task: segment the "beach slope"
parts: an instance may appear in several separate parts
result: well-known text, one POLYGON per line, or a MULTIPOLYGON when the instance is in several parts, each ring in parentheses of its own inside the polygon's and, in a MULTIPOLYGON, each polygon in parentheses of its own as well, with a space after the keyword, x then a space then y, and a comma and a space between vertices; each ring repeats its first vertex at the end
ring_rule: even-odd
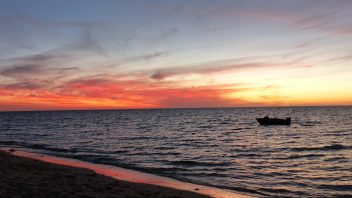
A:
POLYGON ((59 165, 22 157, 15 156, 0 150, 0 197, 106 197, 129 198, 207 198, 208 196, 203 195, 192 192, 146 184, 134 183, 118 180, 98 174, 91 170, 81 168, 77 168, 59 165))

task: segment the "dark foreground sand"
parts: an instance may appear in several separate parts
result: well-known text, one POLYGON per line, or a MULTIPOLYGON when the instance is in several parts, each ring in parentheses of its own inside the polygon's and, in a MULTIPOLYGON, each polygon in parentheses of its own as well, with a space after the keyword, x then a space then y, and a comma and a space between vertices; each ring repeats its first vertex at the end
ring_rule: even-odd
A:
POLYGON ((0 197, 76 197, 106 197, 129 198, 209 198, 208 196, 202 195, 196 193, 169 188, 150 185, 146 184, 132 183, 124 181, 119 181, 112 178, 100 175, 90 170, 86 169, 76 168, 58 165, 40 161, 11 155, 3 151, 0 151, 0 197))

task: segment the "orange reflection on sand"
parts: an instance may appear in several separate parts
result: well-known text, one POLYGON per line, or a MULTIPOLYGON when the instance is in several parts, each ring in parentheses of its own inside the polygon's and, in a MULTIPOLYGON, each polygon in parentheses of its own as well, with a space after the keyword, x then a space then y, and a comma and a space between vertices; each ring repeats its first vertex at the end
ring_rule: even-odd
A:
MULTIPOLYGON (((211 187, 194 184, 178 181, 173 179, 140 172, 122 168, 113 166, 99 164, 95 164, 72 159, 51 156, 28 152, 23 150, 17 150, 11 153, 17 156, 29 158, 47 162, 67 166, 81 168, 89 169, 94 171, 99 174, 103 175, 117 179, 135 183, 142 183, 167 187, 178 189, 182 190, 191 191, 203 194, 208 195, 215 198, 249 198, 250 196, 238 194, 233 192, 211 187)), ((0 148, 0 150, 7 151, 10 149, 8 148, 0 148)))

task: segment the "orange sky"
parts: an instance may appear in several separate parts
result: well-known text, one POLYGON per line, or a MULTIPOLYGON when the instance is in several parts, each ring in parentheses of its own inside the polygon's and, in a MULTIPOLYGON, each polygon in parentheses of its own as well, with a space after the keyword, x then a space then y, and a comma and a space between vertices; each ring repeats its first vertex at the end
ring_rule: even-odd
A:
POLYGON ((98 6, 95 2, 80 3, 75 1, 69 5, 63 2, 47 3, 37 5, 31 2, 9 1, 0 5, 0 111, 77 109, 163 108, 270 106, 337 105, 352 105, 352 30, 352 1, 325 1, 317 6, 315 1, 274 1, 276 0, 245 2, 208 2, 200 3, 196 0, 185 3, 181 1, 155 1, 153 5, 142 1, 137 1, 133 4, 120 4, 112 2, 104 2, 98 6))

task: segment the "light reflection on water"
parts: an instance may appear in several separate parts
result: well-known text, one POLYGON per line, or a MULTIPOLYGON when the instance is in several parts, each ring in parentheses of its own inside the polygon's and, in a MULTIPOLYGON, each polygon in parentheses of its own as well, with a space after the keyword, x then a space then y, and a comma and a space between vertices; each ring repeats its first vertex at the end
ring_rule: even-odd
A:
POLYGON ((95 111, 30 112, 14 113, 0 113, 0 144, 39 149, 43 152, 60 156, 72 157, 92 162, 121 166, 192 182, 252 193, 261 196, 283 196, 292 197, 311 196, 320 197, 352 195, 352 140, 352 107, 297 107, 293 108, 236 108, 214 109, 186 109, 95 111), (284 117, 290 116, 293 120, 291 126, 259 126, 254 118, 266 115, 284 117))

